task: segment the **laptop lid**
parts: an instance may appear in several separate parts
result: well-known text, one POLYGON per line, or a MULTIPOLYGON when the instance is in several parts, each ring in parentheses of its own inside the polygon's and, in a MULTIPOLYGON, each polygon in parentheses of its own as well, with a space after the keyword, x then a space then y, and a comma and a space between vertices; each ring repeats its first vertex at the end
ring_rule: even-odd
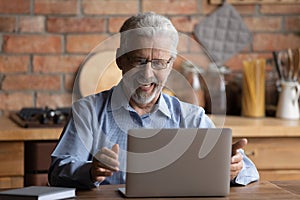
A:
POLYGON ((127 152, 126 187, 123 191, 127 197, 163 197, 194 196, 225 196, 229 194, 230 184, 230 170, 231 148, 232 136, 231 129, 224 128, 202 129, 191 128, 187 129, 179 128, 181 129, 133 129, 128 131, 127 152))

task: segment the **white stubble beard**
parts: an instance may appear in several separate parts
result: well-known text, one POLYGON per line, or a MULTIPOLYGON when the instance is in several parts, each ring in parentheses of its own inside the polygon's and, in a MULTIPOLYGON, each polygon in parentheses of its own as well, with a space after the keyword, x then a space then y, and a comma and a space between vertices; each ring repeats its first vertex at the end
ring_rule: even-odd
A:
POLYGON ((145 105, 153 101, 157 96, 158 95, 159 95, 162 90, 162 86, 160 85, 156 85, 150 96, 148 96, 146 92, 138 91, 138 89, 137 88, 133 94, 132 94, 131 98, 138 104, 145 105))

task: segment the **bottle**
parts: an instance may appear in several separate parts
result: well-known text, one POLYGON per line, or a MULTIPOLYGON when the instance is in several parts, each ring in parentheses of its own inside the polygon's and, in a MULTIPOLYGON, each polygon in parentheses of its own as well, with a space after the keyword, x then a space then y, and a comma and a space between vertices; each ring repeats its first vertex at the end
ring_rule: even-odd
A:
POLYGON ((223 66, 218 66, 214 63, 210 63, 212 64, 209 64, 206 72, 204 76, 204 78, 206 85, 205 99, 206 103, 206 112, 212 114, 216 114, 225 115, 226 113, 226 83, 224 79, 225 75, 230 73, 230 71, 227 67, 223 66))
POLYGON ((204 69, 198 66, 196 66, 192 63, 188 61, 184 61, 182 65, 183 73, 187 78, 189 83, 190 83, 192 88, 193 88, 196 98, 194 102, 190 102, 200 106, 204 108, 205 104, 204 92, 202 87, 201 78, 199 78, 203 75, 204 71, 204 69))

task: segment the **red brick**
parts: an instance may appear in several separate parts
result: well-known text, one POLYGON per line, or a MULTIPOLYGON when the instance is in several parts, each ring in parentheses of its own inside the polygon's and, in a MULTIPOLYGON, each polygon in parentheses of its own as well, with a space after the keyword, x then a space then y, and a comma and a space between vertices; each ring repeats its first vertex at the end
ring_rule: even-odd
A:
POLYGON ((195 24, 196 25, 201 19, 200 17, 182 16, 178 16, 180 17, 172 17, 171 20, 176 29, 180 32, 188 32, 190 33, 194 31, 195 24))
POLYGON ((271 59, 273 58, 271 53, 240 53, 235 55, 225 62, 225 66, 227 66, 232 70, 243 70, 243 60, 256 59, 264 58, 265 59, 271 59))
POLYGON ((71 91, 72 93, 73 89, 74 83, 76 76, 76 74, 70 75, 71 74, 67 74, 65 75, 64 84, 64 89, 68 91, 71 91))
POLYGON ((281 28, 281 24, 282 18, 280 17, 248 17, 243 19, 250 31, 279 31, 281 28))
POLYGON ((52 73, 75 73, 80 65, 84 58, 83 56, 69 55, 47 55, 43 56, 34 56, 33 61, 33 72, 52 73))
POLYGON ((33 95, 28 93, 22 92, 18 92, 14 93, 0 93, 0 110, 16 111, 19 110, 24 107, 33 107, 33 95))
POLYGON ((100 15, 98 14, 104 15, 115 14, 119 15, 126 14, 134 14, 138 12, 139 6, 138 8, 139 2, 139 0, 126 0, 126 2, 123 0, 83 0, 82 3, 83 13, 89 15, 96 15, 94 14, 100 15))
POLYGON ((295 34, 274 34, 263 33, 259 34, 255 34, 254 36, 253 43, 253 50, 256 51, 269 51, 280 50, 290 48, 295 48, 299 47, 300 41, 300 36, 298 36, 295 34))
POLYGON ((108 29, 110 33, 118 33, 121 27, 125 21, 129 16, 127 17, 110 17, 109 20, 109 27, 108 29))
POLYGON ((30 63, 29 56, 12 56, 0 55, 0 73, 8 73, 23 72, 27 72, 30 63))
MULTIPOLYGON (((234 9, 240 14, 251 14, 255 13, 255 5, 233 5, 234 9)), ((202 5, 201 13, 206 14, 210 14, 220 8, 220 6, 210 4, 208 1, 203 0, 201 1, 202 5)))
POLYGON ((34 3, 34 13, 37 14, 62 14, 64 15, 77 14, 77 9, 78 11, 77 4, 77 0, 35 0, 34 3))
POLYGON ((16 17, 0 17, 0 32, 15 32, 16 30, 16 17))
POLYGON ((61 86, 61 80, 60 76, 56 75, 11 75, 5 77, 2 84, 2 89, 5 90, 60 90, 61 86))
POLYGON ((54 109, 64 107, 71 107, 72 101, 72 95, 69 93, 57 94, 39 93, 37 95, 36 106, 39 107, 43 107, 47 106, 50 108, 54 109))
POLYGON ((30 4, 31 0, 0 0, 0 13, 3 14, 26 14, 30 13, 30 4))
POLYGON ((215 11, 219 8, 219 6, 210 4, 208 1, 201 1, 201 9, 200 13, 203 14, 207 15, 215 11))
POLYGON ((142 10, 143 12, 148 11, 153 11, 157 13, 164 14, 192 14, 199 13, 198 10, 197 0, 183 0, 185 1, 179 0, 152 0, 150 1, 142 1, 142 10))
POLYGON ((20 32, 44 32, 45 30, 45 17, 43 16, 20 16, 19 29, 20 32))
POLYGON ((297 16, 293 17, 286 17, 285 25, 285 29, 288 31, 296 31, 300 32, 300 16, 297 16))
POLYGON ((4 52, 15 53, 58 53, 62 51, 61 43, 61 39, 63 39, 59 36, 49 35, 4 35, 3 38, 3 50, 4 52))
POLYGON ((99 45, 109 36, 100 34, 98 35, 68 35, 67 37, 66 44, 66 48, 67 52, 76 53, 88 53, 98 45, 99 45))
POLYGON ((104 32, 105 30, 105 20, 102 18, 69 18, 55 17, 51 17, 53 18, 48 18, 47 23, 47 32, 64 33, 68 32, 70 33, 79 32, 77 33, 84 32, 104 32))
POLYGON ((234 5, 234 7, 236 10, 240 15, 247 14, 247 15, 250 14, 255 14, 256 10, 256 5, 234 5))
POLYGON ((260 12, 264 14, 300 14, 300 8, 299 4, 273 4, 267 5, 269 4, 262 4, 261 7, 260 12))

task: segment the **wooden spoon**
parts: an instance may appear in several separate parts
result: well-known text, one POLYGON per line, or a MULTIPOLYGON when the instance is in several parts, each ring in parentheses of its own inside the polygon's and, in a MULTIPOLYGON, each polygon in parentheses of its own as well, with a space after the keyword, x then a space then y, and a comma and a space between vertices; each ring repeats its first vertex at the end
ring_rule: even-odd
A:
POLYGON ((293 59, 294 63, 293 74, 293 81, 297 81, 298 79, 298 73, 300 66, 300 48, 296 49, 294 49, 293 52, 293 59))

